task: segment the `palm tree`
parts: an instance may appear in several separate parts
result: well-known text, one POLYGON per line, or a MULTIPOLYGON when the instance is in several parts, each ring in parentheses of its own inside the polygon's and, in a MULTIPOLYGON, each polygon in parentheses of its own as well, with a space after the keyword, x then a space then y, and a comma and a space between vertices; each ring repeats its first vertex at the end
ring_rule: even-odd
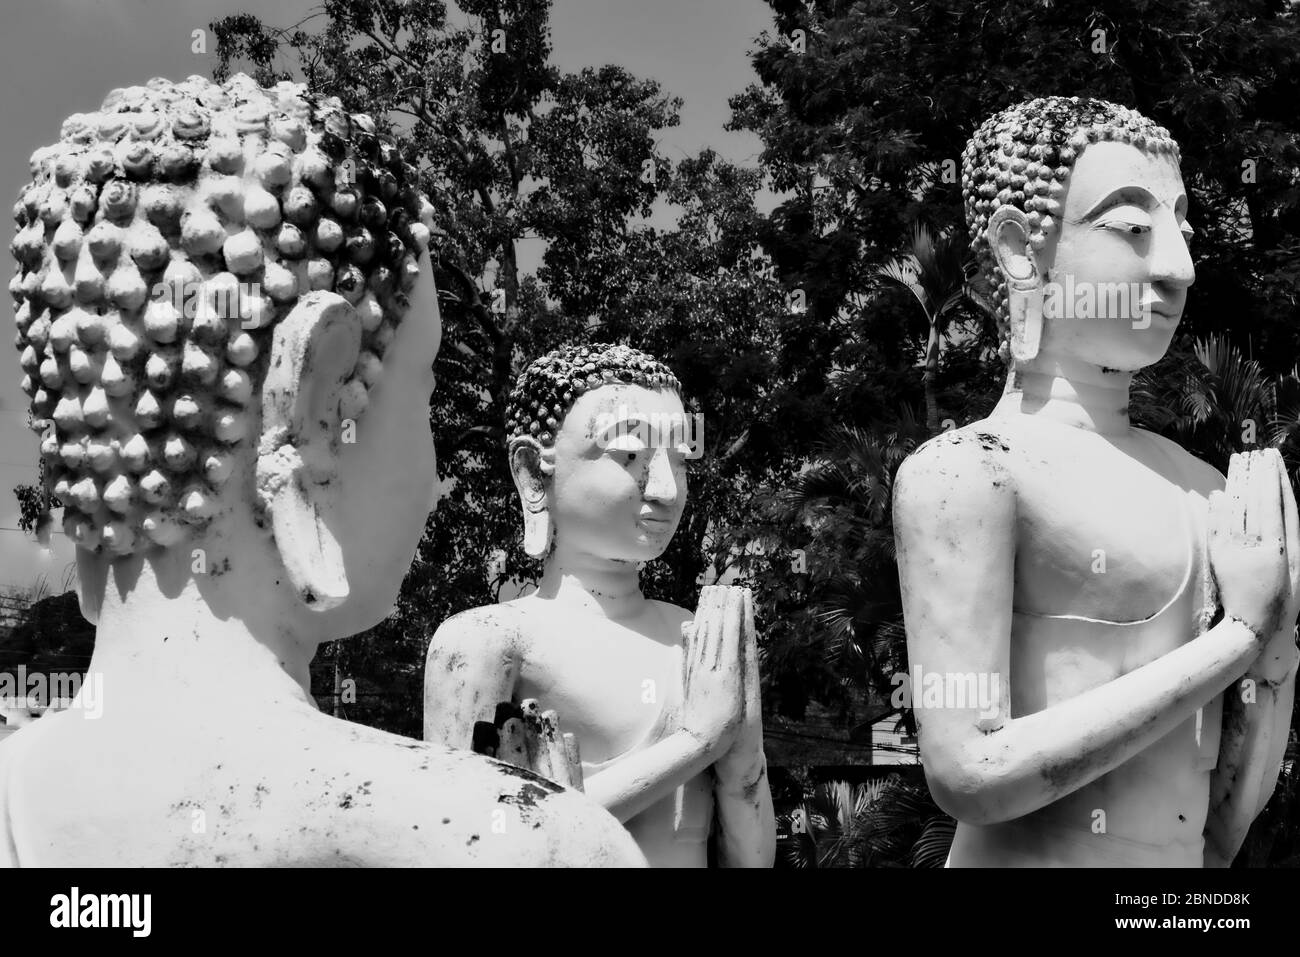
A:
MULTIPOLYGON (((803 530, 808 568, 806 603, 799 625, 784 636, 793 647, 783 648, 779 639, 765 647, 765 660, 772 669, 812 654, 845 685, 854 685, 882 701, 889 701, 894 671, 906 667, 905 641, 892 526, 892 498, 895 475, 904 458, 929 436, 913 408, 903 407, 896 422, 867 429, 850 426, 835 426, 819 447, 815 458, 768 506, 773 528, 803 530)), ((905 721, 911 729, 911 714, 904 714, 905 721)))
POLYGON ((820 783, 814 786, 812 794, 791 811, 778 829, 790 836, 781 843, 785 862, 794 868, 867 867, 868 849, 868 809, 881 793, 884 782, 879 780, 855 785, 843 780, 820 783))
POLYGON ((1224 336, 1213 335, 1206 339, 1176 346, 1164 360, 1136 376, 1129 406, 1136 421, 1177 441, 1181 446, 1224 472, 1232 453, 1250 448, 1269 447, 1280 449, 1294 481, 1300 458, 1300 374, 1295 369, 1284 375, 1268 375, 1256 360, 1248 358, 1224 336))
POLYGON ((935 235, 923 222, 914 223, 910 250, 876 269, 875 275, 880 279, 907 289, 919 303, 927 321, 928 331, 923 378, 927 428, 932 436, 941 429, 937 398, 940 341, 946 334, 953 311, 965 300, 982 305, 976 291, 971 288, 972 265, 968 255, 968 244, 959 235, 942 233, 935 235))
POLYGON ((841 780, 817 784, 803 802, 777 822, 784 863, 794 868, 861 867, 939 867, 945 864, 955 830, 955 821, 936 806, 926 787, 895 774, 857 786, 841 780))

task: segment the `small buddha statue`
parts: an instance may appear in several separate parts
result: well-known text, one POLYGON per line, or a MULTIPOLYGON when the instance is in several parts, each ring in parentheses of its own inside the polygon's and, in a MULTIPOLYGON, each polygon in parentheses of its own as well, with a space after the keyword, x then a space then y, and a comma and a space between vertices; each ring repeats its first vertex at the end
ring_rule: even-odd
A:
POLYGON ((242 74, 220 85, 198 77, 114 91, 98 112, 68 118, 60 142, 32 155, 32 181, 14 209, 18 345, 50 490, 65 505, 64 529, 76 544, 80 606, 97 631, 90 671, 102 699, 97 717, 74 706, 17 731, 0 744, 0 866, 529 865, 644 865, 644 858, 614 817, 580 794, 503 763, 323 716, 311 697, 308 665, 320 644, 363 631, 388 615, 433 505, 437 479, 428 410, 441 325, 429 254, 431 207, 418 193, 416 171, 364 116, 289 82, 265 90, 242 74))
POLYGON ((933 796, 958 821, 949 866, 1227 866, 1274 787, 1286 743, 1294 693, 1300 531, 1289 481, 1276 450, 1234 455, 1227 478, 1170 441, 1131 424, 1128 408, 1132 376, 1166 354, 1194 279, 1188 201, 1180 174, 1178 148, 1166 130, 1133 110, 1095 99, 1044 97, 1013 106, 979 126, 963 154, 965 209, 978 265, 994 288, 1009 370, 1004 393, 989 417, 931 439, 903 463, 894 502, 899 567, 922 761, 933 796))
POLYGON ((644 597, 638 583, 640 564, 657 558, 667 548, 686 504, 686 459, 698 453, 698 434, 685 414, 678 380, 655 358, 627 346, 596 344, 556 350, 525 367, 509 399, 507 428, 509 462, 523 510, 525 551, 545 563, 537 589, 522 598, 461 613, 441 625, 430 644, 426 669, 425 738, 450 747, 469 748, 481 723, 508 726, 519 718, 499 715, 499 704, 542 715, 542 734, 557 721, 574 737, 581 771, 567 772, 558 750, 552 763, 625 824, 652 866, 706 867, 712 821, 719 865, 770 867, 775 854, 775 827, 763 749, 757 647, 747 590, 708 586, 696 612, 644 597))

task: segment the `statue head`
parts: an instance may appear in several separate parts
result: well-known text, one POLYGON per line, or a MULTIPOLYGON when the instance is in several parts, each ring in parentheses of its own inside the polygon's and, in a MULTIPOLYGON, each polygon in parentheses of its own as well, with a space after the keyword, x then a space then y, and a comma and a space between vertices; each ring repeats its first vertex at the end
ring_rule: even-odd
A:
POLYGON ((698 432, 684 410, 678 381, 667 367, 647 354, 623 345, 592 344, 556 350, 532 362, 519 376, 506 408, 509 463, 522 506, 525 522, 524 551, 535 557, 545 557, 560 539, 564 548, 605 561, 638 562, 655 559, 667 548, 686 503, 686 459, 698 454, 698 432))
POLYGON ((11 248, 21 267, 12 284, 21 360, 48 488, 65 506, 64 529, 77 545, 83 587, 116 563, 139 562, 168 551, 206 550, 206 563, 232 562, 250 537, 274 552, 287 575, 277 575, 305 607, 324 611, 350 602, 360 620, 386 614, 421 532, 436 478, 427 409, 441 325, 426 252, 430 207, 417 190, 417 170, 377 136, 370 117, 346 114, 337 98, 316 99, 299 83, 264 89, 242 74, 220 85, 199 77, 113 91, 98 112, 67 118, 59 143, 32 154, 32 177, 14 209, 19 232, 11 248))
POLYGON ((963 188, 966 217, 978 266, 992 288, 1006 356, 1017 365, 1033 361, 1037 356, 1079 359, 1107 369, 1132 371, 1157 362, 1171 343, 1194 273, 1188 247, 1192 228, 1186 222, 1187 199, 1180 176, 1178 147, 1166 130, 1133 110, 1101 100, 1075 97, 1042 97, 1010 107, 980 125, 963 154, 963 188))

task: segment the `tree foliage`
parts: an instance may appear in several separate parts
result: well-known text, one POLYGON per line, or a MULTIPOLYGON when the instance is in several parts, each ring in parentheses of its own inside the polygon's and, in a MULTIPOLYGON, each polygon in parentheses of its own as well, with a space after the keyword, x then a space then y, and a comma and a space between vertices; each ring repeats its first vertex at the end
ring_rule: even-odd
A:
POLYGON ((376 674, 400 659, 407 680, 387 686, 404 704, 378 721, 398 730, 418 734, 419 696, 412 690, 429 636, 441 621, 462 609, 492 602, 507 579, 533 580, 541 569, 521 551, 521 520, 504 453, 504 402, 522 364, 547 350, 579 341, 624 341, 664 359, 681 379, 690 407, 704 415, 705 456, 692 468, 687 513, 667 555, 645 570, 647 591, 654 596, 693 606, 701 573, 728 564, 727 531, 756 514, 759 486, 795 466, 819 409, 803 401, 788 369, 773 362, 772 342, 804 335, 760 246, 755 201, 761 174, 736 167, 709 151, 674 166, 656 152, 657 137, 677 122, 680 103, 649 81, 607 64, 564 74, 551 65, 547 0, 461 3, 471 22, 458 27, 435 0, 327 0, 315 19, 280 29, 247 14, 217 21, 218 78, 242 64, 264 84, 300 74, 322 95, 337 95, 351 110, 369 112, 418 165, 441 231, 435 267, 445 330, 431 415, 445 490, 402 590, 396 616, 317 661, 318 690, 331 694, 334 672, 376 674), (527 242, 540 244, 537 270, 522 267, 520 251, 527 242), (671 209, 676 225, 663 229, 650 223, 657 203, 671 209), (498 553, 505 553, 504 571, 490 572, 498 553))

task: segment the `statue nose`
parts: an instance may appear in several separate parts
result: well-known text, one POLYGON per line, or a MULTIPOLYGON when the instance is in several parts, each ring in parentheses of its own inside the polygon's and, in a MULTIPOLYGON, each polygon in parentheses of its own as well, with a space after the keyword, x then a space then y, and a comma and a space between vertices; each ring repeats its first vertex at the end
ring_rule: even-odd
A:
POLYGON ((646 488, 644 494, 644 499, 670 503, 675 502, 678 495, 678 484, 667 448, 656 448, 649 464, 646 488))
POLYGON ((1177 225, 1171 222, 1161 229, 1158 240, 1153 251, 1154 259, 1152 264, 1151 277, 1153 283, 1177 289, 1185 289, 1195 281, 1195 270, 1187 243, 1177 225))

